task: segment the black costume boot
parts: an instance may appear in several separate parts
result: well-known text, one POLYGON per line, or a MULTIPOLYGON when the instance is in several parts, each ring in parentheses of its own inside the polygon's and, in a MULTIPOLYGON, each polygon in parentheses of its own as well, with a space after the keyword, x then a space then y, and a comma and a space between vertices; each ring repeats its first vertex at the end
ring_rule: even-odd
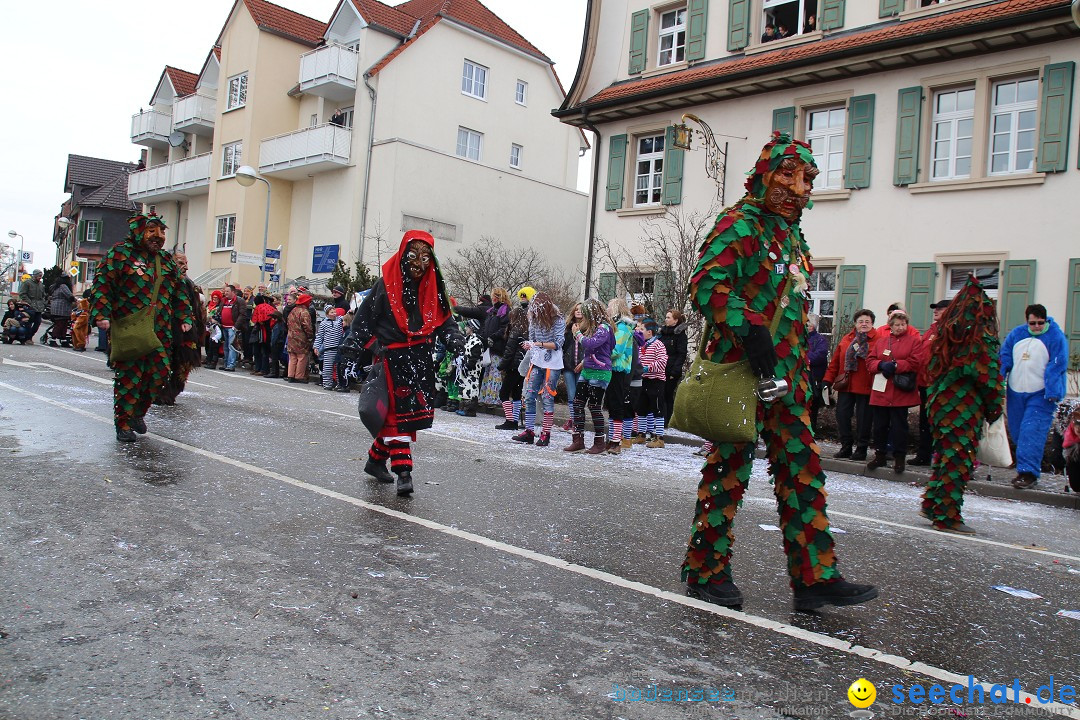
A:
POLYGON ((741 607, 743 603, 743 597, 741 592, 731 580, 726 579, 721 583, 708 582, 703 584, 692 581, 687 583, 687 594, 708 602, 726 607, 741 607))
POLYGON ((118 442, 136 442, 137 437, 134 431, 128 430, 116 429, 116 436, 118 442))
POLYGON ((131 428, 135 433, 142 434, 146 434, 148 430, 147 426, 143 417, 136 418, 132 418, 130 422, 131 428))
POLYGON ((413 491, 411 472, 406 470, 397 474, 396 490, 397 496, 405 496, 411 494, 413 491))
POLYGON ((386 483, 390 483, 394 482, 394 476, 386 469, 385 461, 379 462, 374 460, 369 457, 364 467, 364 472, 380 482, 386 483))
POLYGON ((806 587, 799 587, 794 590, 794 604, 795 610, 813 610, 828 604, 839 606, 859 604, 878 597, 878 590, 872 585, 851 583, 842 578, 832 582, 819 583, 806 587))

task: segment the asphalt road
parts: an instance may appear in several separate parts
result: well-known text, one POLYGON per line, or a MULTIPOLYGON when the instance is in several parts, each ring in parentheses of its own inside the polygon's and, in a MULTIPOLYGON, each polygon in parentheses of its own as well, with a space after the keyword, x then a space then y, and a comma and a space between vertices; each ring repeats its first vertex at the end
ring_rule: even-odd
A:
POLYGON ((150 410, 150 434, 132 446, 115 443, 111 420, 111 376, 100 353, 3 345, 0 358, 0 719, 133 718, 841 718, 854 711, 846 690, 860 676, 877 685, 874 716, 1080 717, 1076 706, 1040 704, 1035 690, 1053 680, 1056 701, 1063 685, 1080 685, 1080 543, 1077 511, 985 498, 969 498, 964 516, 981 534, 967 539, 936 533, 918 514, 918 488, 871 478, 832 473, 828 486, 842 572, 853 581, 877 583, 882 596, 868 605, 792 613, 773 495, 760 461, 736 525, 734 576, 748 599, 741 614, 685 597, 679 576, 701 461, 683 444, 596 458, 561 454, 570 437, 558 431, 550 448, 519 447, 487 417, 468 419, 443 413, 415 447, 415 495, 405 499, 361 474, 369 438, 355 416, 356 397, 234 373, 199 371, 176 407, 150 410), (967 684, 969 674, 986 685, 986 704, 893 703, 916 686, 967 684), (990 704, 992 683, 1009 684, 1008 704, 990 704), (1021 598, 994 586, 1017 588, 1041 597, 1021 598))

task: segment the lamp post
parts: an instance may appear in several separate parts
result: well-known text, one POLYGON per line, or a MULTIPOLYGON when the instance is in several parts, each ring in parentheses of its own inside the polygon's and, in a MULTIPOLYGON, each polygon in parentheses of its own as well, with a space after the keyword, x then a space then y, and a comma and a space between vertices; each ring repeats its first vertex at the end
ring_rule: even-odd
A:
POLYGON ((260 283, 265 282, 265 275, 266 255, 268 236, 270 202, 271 200, 271 185, 269 181, 264 178, 259 176, 253 167, 247 165, 239 167, 236 171, 235 176, 237 181, 241 186, 248 187, 252 186, 257 180, 265 183, 267 188, 266 205, 263 240, 263 250, 260 263, 260 283))
POLYGON ((13 239, 17 237, 20 239, 20 251, 15 263, 15 269, 13 275, 13 286, 16 278, 17 278, 19 283, 19 289, 21 290, 22 281, 19 275, 19 271, 22 261, 24 250, 24 239, 22 235, 13 230, 9 230, 7 234, 9 238, 13 239))

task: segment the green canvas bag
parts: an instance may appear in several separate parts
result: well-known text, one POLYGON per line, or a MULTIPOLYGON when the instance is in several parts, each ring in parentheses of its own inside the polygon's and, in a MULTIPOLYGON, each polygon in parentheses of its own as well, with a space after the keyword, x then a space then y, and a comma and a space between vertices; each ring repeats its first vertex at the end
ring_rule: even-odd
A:
POLYGON ((109 358, 113 361, 130 361, 144 356, 161 348, 162 344, 155 331, 155 320, 158 297, 162 279, 161 274, 160 258, 155 256, 155 281, 150 304, 128 315, 111 320, 109 332, 110 348, 109 358))

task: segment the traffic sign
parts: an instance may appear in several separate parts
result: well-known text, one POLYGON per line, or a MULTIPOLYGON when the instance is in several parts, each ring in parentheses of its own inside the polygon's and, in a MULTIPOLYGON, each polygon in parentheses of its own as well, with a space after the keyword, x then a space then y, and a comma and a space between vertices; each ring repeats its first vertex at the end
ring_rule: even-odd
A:
POLYGON ((339 245, 314 246, 313 251, 312 273, 328 273, 333 272, 337 265, 339 257, 339 245))
POLYGON ((279 259, 281 255, 281 249, 265 249, 265 257, 273 259, 279 259))
POLYGON ((259 266, 263 264, 263 259, 260 254, 256 253, 237 252, 237 262, 240 264, 252 265, 259 266))
POLYGON ((275 283, 280 282, 280 274, 272 274, 269 276, 270 282, 275 283))
POLYGON ((20 263, 29 264, 33 263, 33 251, 22 251, 20 263))
POLYGON ((272 272, 276 269, 275 268, 274 264, 266 264, 262 266, 262 270, 265 272, 272 272))

